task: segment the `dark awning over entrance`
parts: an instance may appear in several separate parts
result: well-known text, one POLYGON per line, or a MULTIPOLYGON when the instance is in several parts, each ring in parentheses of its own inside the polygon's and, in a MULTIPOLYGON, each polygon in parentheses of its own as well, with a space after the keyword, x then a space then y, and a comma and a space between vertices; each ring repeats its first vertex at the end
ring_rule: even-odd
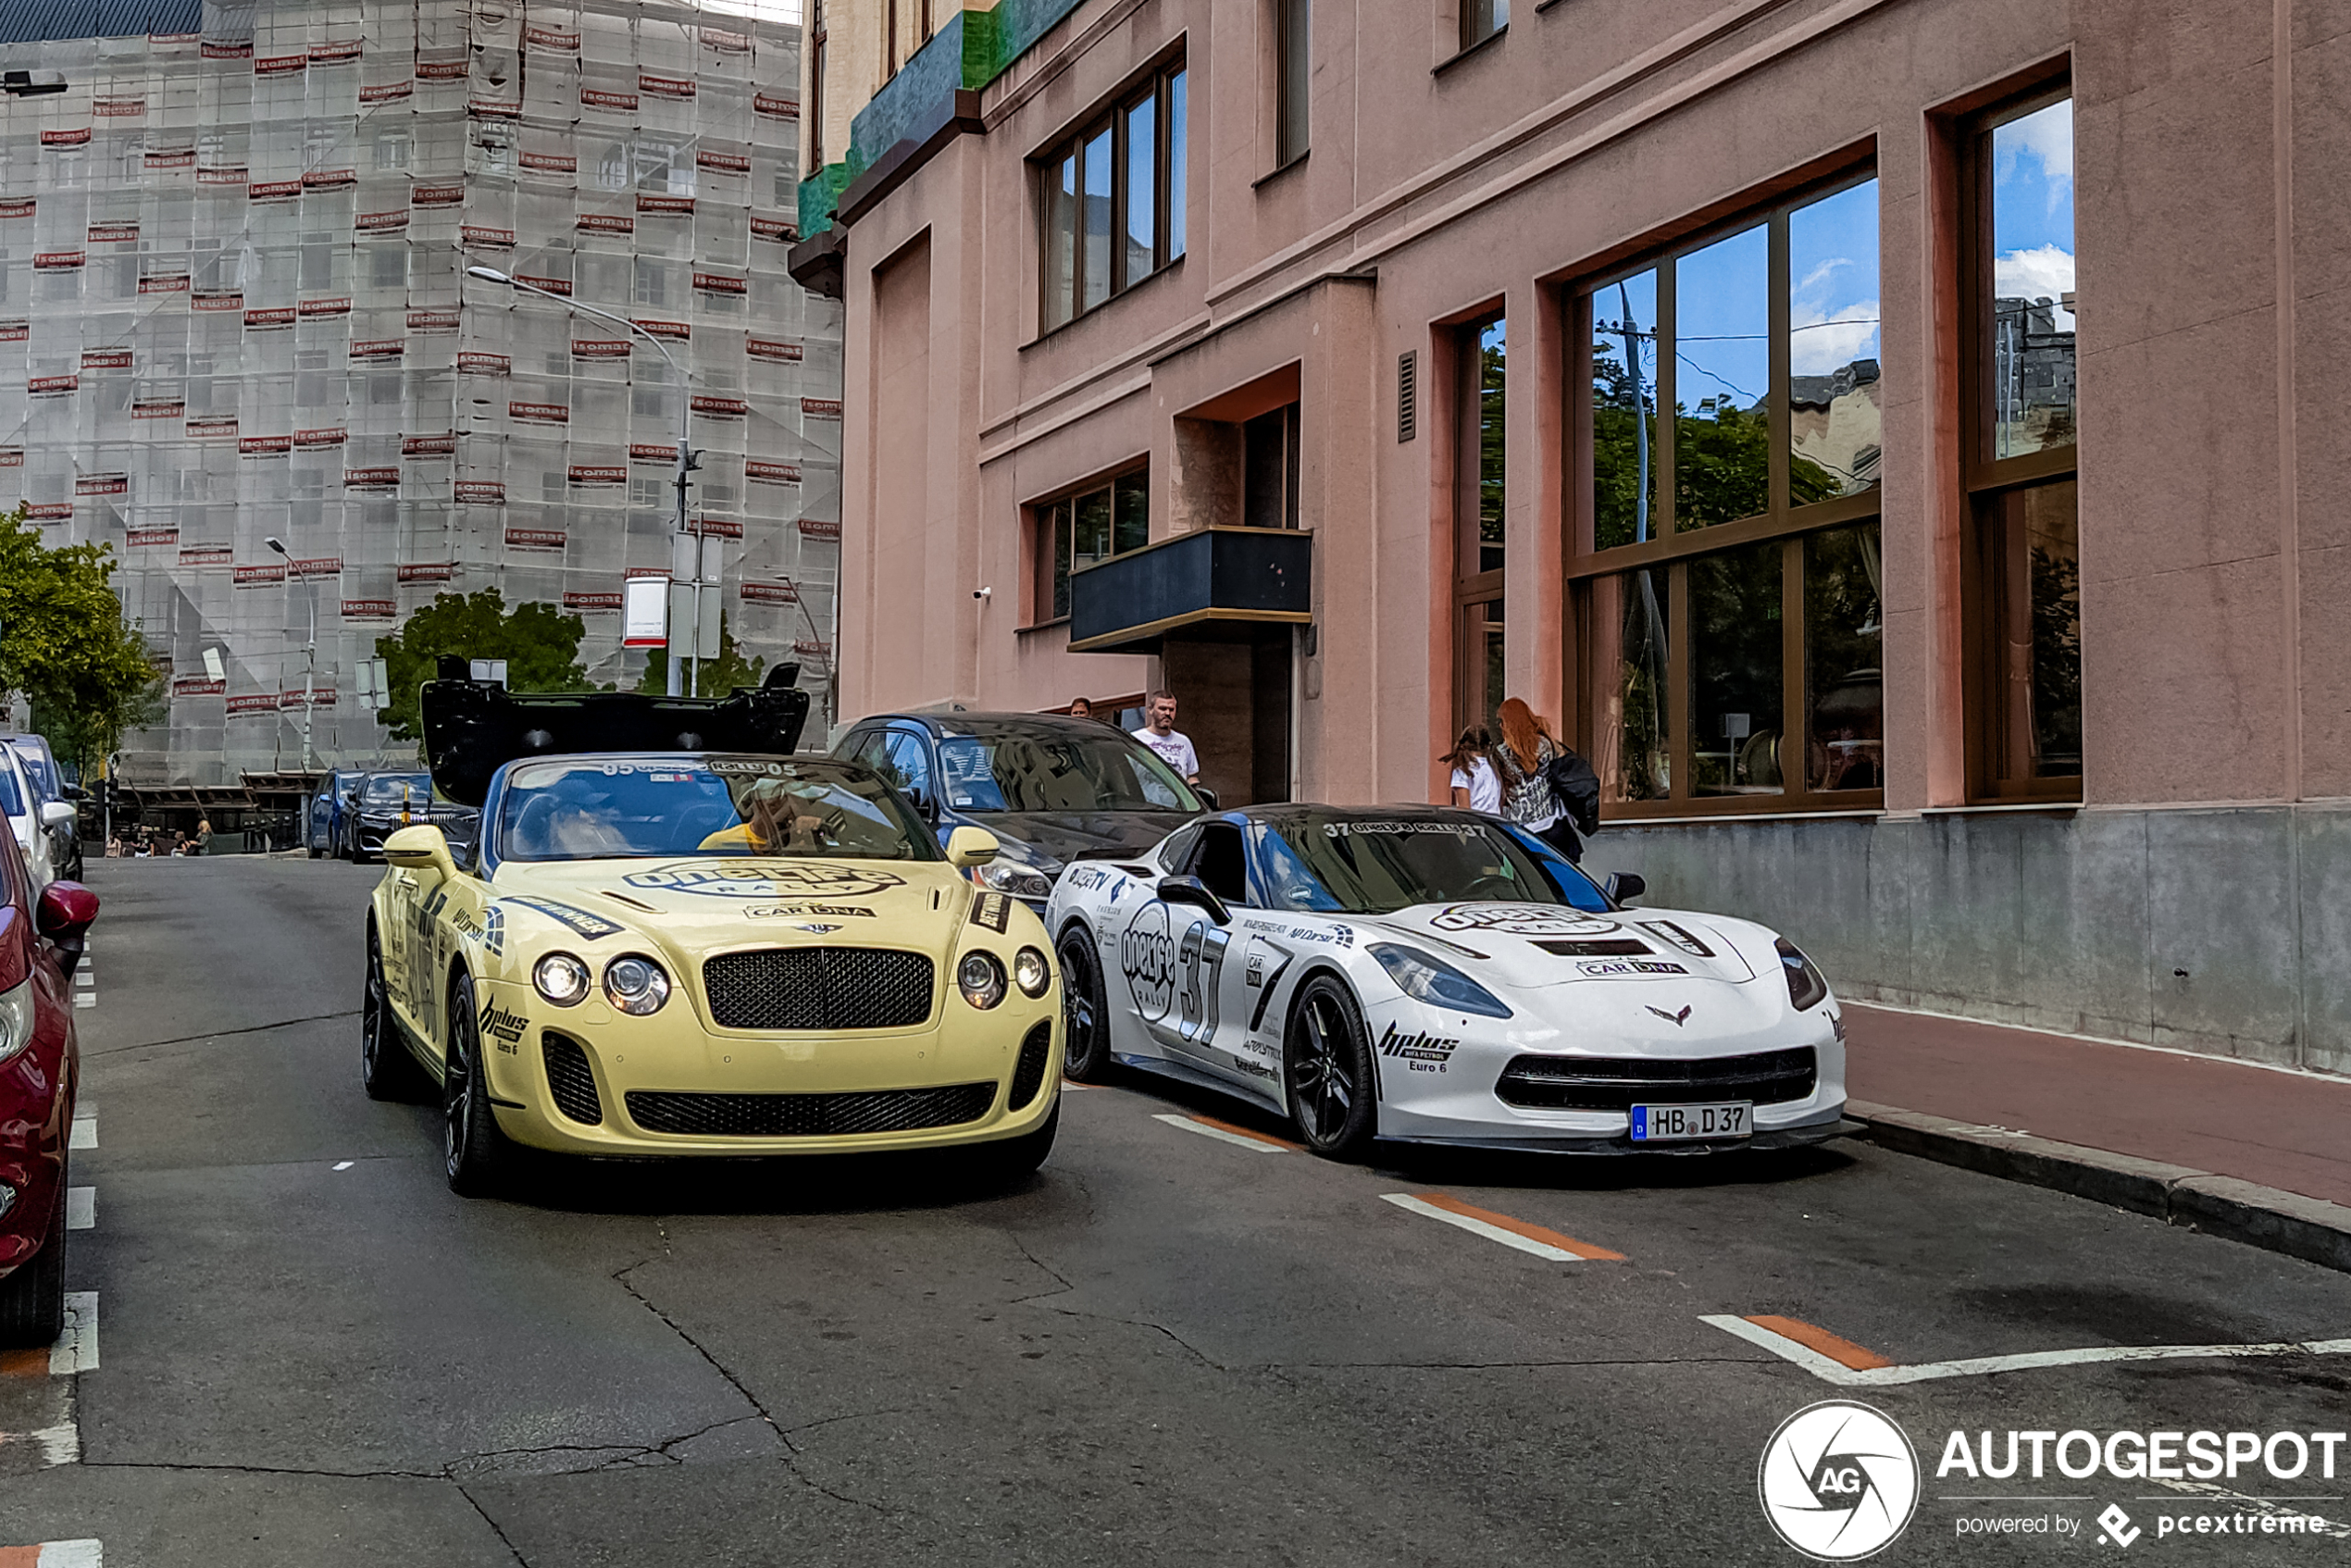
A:
POLYGON ((1151 653, 1173 631, 1195 638, 1254 634, 1278 626, 1311 622, 1312 534, 1293 529, 1216 527, 1184 533, 1071 573, 1070 647, 1073 652, 1151 653))

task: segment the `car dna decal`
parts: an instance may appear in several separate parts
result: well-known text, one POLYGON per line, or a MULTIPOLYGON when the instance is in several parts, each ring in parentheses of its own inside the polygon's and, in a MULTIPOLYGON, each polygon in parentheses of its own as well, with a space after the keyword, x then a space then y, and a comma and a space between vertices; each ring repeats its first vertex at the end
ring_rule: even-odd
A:
POLYGON ((591 941, 620 933, 625 929, 623 926, 589 912, 551 900, 522 896, 509 896, 500 902, 530 908, 556 921, 591 941))
POLYGON ((719 897, 770 899, 793 898, 845 898, 867 895, 903 885, 903 878, 889 873, 865 868, 820 864, 749 861, 720 865, 697 862, 627 875, 622 881, 635 888, 719 897))

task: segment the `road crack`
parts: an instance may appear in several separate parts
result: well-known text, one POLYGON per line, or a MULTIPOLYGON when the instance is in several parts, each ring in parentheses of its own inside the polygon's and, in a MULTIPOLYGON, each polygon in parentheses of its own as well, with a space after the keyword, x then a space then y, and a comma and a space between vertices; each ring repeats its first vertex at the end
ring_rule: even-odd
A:
POLYGON ((197 1043, 208 1043, 214 1040, 277 1030, 309 1023, 357 1017, 360 1010, 351 1009, 305 1016, 276 1022, 236 1028, 207 1031, 188 1036, 100 1048, 83 1047, 81 1053, 85 1058, 127 1053, 131 1052, 197 1043))

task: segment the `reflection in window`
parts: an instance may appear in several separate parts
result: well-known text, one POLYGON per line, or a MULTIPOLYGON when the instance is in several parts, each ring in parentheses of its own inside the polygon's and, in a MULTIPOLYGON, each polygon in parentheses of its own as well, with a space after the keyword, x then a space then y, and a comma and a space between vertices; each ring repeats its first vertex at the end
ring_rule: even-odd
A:
POLYGON ((1776 794, 1782 791, 1783 677, 1782 542, 1773 541, 1698 558, 1690 564, 1693 786, 1698 795, 1776 794))
POLYGON ((2002 124, 1989 131, 1991 309, 1985 380, 1991 404, 1986 456, 1996 460, 2073 444, 2075 438, 2075 305, 2071 104, 2069 98, 2002 124))
POLYGON ((1111 109, 1039 164, 1043 326, 1050 330, 1095 306, 1162 268, 1183 252, 1185 72, 1179 68, 1152 79, 1144 91, 1111 109))
POLYGON ((1080 199, 1084 287, 1079 310, 1088 309, 1107 299, 1111 289, 1112 129, 1106 128, 1084 143, 1080 156, 1082 185, 1080 199))
POLYGON ((1769 510, 1770 268, 1767 228, 1760 225, 1679 258, 1675 265, 1675 515, 1678 528, 1687 529, 1744 518, 1769 510))
POLYGON ((1877 185, 1870 180, 1797 209, 1789 215, 1789 325, 1791 483, 1798 497, 1856 494, 1879 483, 1882 451, 1877 185))
POLYGON ((1475 336, 1477 518, 1477 571, 1500 570, 1504 565, 1505 502, 1506 322, 1499 317, 1478 329, 1475 336))
POLYGON ((1995 494, 1980 504, 1979 537, 1990 635, 1983 641, 1990 655, 1989 766, 1995 779, 2004 782, 2077 778, 2082 774, 2081 634, 2076 483, 2069 480, 1995 494))
POLYGON ((1598 681, 1595 767, 1602 781, 1603 799, 1616 802, 1662 800, 1671 795, 1669 604, 1666 571, 1643 569, 1594 580, 1590 590, 1591 620, 1598 647, 1594 666, 1598 681))
POLYGON ((1881 593, 1882 572, 1877 525, 1813 533, 1804 541, 1805 654, 1809 787, 1816 791, 1883 788, 1883 706, 1881 593))
POLYGON ((1064 618, 1070 612, 1070 574, 1113 555, 1141 548, 1149 542, 1148 470, 1138 470, 1035 508, 1036 616, 1039 620, 1064 618))
POLYGON ((1510 0, 1462 0, 1461 16, 1461 48, 1466 50, 1504 30, 1510 20, 1510 0))
POLYGON ((1596 543, 1601 550, 1651 539, 1656 492, 1657 273, 1651 268, 1603 289, 1593 296, 1594 335, 1591 406, 1596 543))

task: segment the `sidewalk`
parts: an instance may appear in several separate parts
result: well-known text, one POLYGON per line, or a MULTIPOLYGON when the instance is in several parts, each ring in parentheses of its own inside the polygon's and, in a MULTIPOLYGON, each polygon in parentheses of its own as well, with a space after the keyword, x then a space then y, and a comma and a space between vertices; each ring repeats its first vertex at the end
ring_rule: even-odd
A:
POLYGON ((2090 1198, 2345 1269, 2351 1263, 2351 1081, 1967 1021, 1847 1004, 1849 1116, 1871 1126, 1872 1139, 1887 1147, 2090 1198))

